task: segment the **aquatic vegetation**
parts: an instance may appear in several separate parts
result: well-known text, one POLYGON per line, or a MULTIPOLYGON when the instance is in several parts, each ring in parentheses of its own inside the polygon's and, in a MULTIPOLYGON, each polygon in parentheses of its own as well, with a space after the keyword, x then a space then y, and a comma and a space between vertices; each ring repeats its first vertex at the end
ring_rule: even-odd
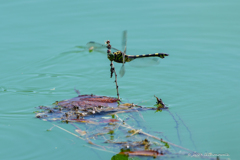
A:
POLYGON ((122 160, 130 158, 151 157, 156 158, 164 156, 186 156, 190 153, 194 153, 193 151, 160 138, 144 131, 141 126, 141 119, 142 119, 140 111, 152 110, 153 112, 159 109, 159 105, 162 110, 169 110, 162 101, 162 100, 155 96, 157 100, 158 107, 145 107, 128 103, 120 103, 117 98, 102 96, 97 96, 92 94, 90 95, 78 95, 77 97, 67 100, 59 101, 50 107, 46 106, 39 106, 40 111, 36 113, 36 117, 45 121, 53 122, 53 127, 46 131, 50 131, 55 127, 56 127, 86 142, 86 145, 92 145, 94 149, 114 153, 112 159, 117 159, 122 160), (62 123, 66 123, 73 126, 73 131, 70 131, 63 128, 64 124, 62 123), (172 147, 180 148, 181 154, 173 149, 172 147), (136 128, 136 123, 140 123, 140 128, 136 128))

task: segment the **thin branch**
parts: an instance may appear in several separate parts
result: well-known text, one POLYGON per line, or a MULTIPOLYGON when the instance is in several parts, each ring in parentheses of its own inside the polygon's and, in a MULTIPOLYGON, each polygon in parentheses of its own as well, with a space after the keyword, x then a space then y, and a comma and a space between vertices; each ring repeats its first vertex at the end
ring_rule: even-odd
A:
POLYGON ((67 130, 57 125, 53 124, 55 126, 66 132, 71 134, 78 138, 79 138, 88 142, 89 144, 94 145, 103 149, 106 151, 106 149, 102 146, 96 144, 89 140, 91 139, 87 138, 85 139, 67 130))
POLYGON ((53 124, 55 126, 62 130, 75 136, 76 137, 81 138, 79 139, 85 140, 85 139, 67 130, 57 125, 53 124))
MULTIPOLYGON (((193 151, 188 149, 177 145, 167 141, 162 140, 162 139, 149 134, 142 131, 143 130, 138 130, 140 132, 137 133, 140 133, 155 139, 160 141, 163 142, 168 143, 168 144, 179 148, 190 152, 195 152, 193 151)), ((122 124, 118 124, 121 126, 126 128, 131 129, 137 130, 125 123, 124 125, 122 124)), ((116 117, 118 117, 117 114, 116 117)))

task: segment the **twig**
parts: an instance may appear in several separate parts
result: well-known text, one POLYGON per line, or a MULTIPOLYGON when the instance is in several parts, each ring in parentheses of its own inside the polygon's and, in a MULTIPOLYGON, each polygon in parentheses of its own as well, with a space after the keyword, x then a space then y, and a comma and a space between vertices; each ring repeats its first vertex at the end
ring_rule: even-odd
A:
POLYGON ((89 140, 91 139, 87 138, 88 143, 92 145, 94 145, 103 149, 106 150, 104 147, 96 144, 89 140))
POLYGON ((56 126, 54 126, 49 129, 46 131, 50 131, 56 126))
POLYGON ((75 136, 76 137, 81 138, 79 139, 85 140, 85 139, 67 130, 57 125, 53 124, 55 126, 66 132, 71 134, 75 136))
POLYGON ((120 100, 118 88, 117 80, 117 76, 112 60, 110 65, 111 67, 110 72, 111 70, 111 79, 114 72, 115 75, 115 80, 117 92, 118 99, 120 100))
POLYGON ((159 138, 149 134, 142 131, 138 132, 148 136, 158 140, 162 142, 163 142, 167 143, 171 145, 179 148, 190 152, 195 152, 193 151, 188 149, 177 145, 167 141, 165 141, 159 138))
MULTIPOLYGON (((188 149, 177 145, 167 141, 165 141, 159 138, 144 132, 142 130, 138 130, 139 132, 140 133, 155 139, 159 140, 159 141, 167 143, 171 145, 179 148, 190 152, 195 152, 193 151, 188 149)), ((125 125, 121 124, 119 124, 120 126, 131 129, 135 129, 133 128, 127 124, 125 122, 125 125)), ((116 116, 118 117, 117 114, 116 116)), ((136 128, 135 130, 137 130, 136 128)))
POLYGON ((106 150, 104 147, 96 144, 89 140, 91 139, 87 138, 85 139, 67 130, 57 125, 53 124, 55 126, 66 132, 71 134, 78 138, 79 138, 88 142, 89 144, 94 145, 103 149, 106 150))
POLYGON ((130 137, 141 132, 142 129, 138 129, 140 130, 134 130, 134 133, 133 133, 130 135, 126 137, 130 137))

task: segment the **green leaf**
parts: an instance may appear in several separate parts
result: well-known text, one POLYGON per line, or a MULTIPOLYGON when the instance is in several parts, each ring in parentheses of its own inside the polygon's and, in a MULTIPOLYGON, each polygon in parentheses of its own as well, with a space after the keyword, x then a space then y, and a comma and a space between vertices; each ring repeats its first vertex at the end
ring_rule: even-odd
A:
POLYGON ((168 143, 165 143, 165 147, 168 148, 170 147, 168 143))
POLYGON ((162 109, 157 109, 155 113, 158 112, 162 112, 162 109))
POLYGON ((114 136, 111 135, 110 138, 112 140, 114 140, 114 136))
POLYGON ((128 160, 128 156, 127 155, 117 154, 118 155, 114 155, 111 159, 112 160, 128 160))
POLYGON ((111 130, 107 133, 110 134, 112 134, 110 135, 114 134, 114 130, 111 130))

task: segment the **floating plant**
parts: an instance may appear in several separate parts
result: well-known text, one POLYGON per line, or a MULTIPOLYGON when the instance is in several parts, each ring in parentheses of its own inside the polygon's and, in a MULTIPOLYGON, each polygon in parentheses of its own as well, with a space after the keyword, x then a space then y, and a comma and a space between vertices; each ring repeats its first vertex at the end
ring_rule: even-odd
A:
MULTIPOLYGON (((195 153, 194 151, 175 144, 153 135, 143 130, 144 126, 141 126, 142 118, 140 111, 155 111, 159 109, 158 107, 145 107, 128 103, 119 103, 117 98, 102 96, 97 96, 92 94, 90 95, 78 95, 77 97, 67 100, 59 101, 50 107, 46 106, 39 106, 40 112, 36 112, 36 117, 45 121, 53 122, 53 127, 47 131, 51 131, 54 126, 74 136, 86 141, 86 144, 95 146, 91 147, 102 151, 114 153, 115 155, 112 159, 120 158, 124 159, 131 157, 151 157, 156 158, 169 155, 173 157, 184 156, 195 153), (63 128, 64 124, 60 123, 66 123, 73 126, 75 133, 72 132, 63 128), (140 122, 140 128, 134 127, 140 122), (173 147, 180 149, 174 151, 173 147), (108 144, 107 146, 102 144, 108 144)), ((161 106, 161 110, 169 111, 162 101, 162 100, 155 96, 157 100, 157 104, 161 106)), ((201 158, 209 158, 203 156, 201 158)))

